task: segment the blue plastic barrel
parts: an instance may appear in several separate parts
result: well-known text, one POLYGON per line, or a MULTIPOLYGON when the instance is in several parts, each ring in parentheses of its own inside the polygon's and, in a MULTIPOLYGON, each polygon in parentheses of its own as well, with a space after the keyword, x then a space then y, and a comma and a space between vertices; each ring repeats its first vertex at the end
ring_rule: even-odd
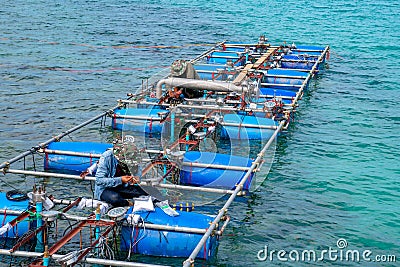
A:
MULTIPOLYGON (((20 211, 21 213, 27 209, 28 209, 29 204, 28 200, 19 201, 7 200, 6 193, 0 192, 0 208, 3 209, 15 211, 20 211)), ((27 219, 20 222, 14 227, 0 237, 1 238, 11 238, 18 237, 24 234, 30 230, 30 224, 27 219)), ((0 214, 0 227, 11 221, 18 217, 14 215, 10 215, 6 212, 0 214)))
POLYGON ((299 71, 295 70, 279 69, 269 69, 267 72, 268 74, 273 75, 277 75, 294 76, 300 76, 306 78, 309 74, 306 72, 299 71))
POLYGON ((201 79, 205 80, 209 80, 213 79, 220 80, 226 79, 226 74, 220 75, 218 77, 218 73, 221 71, 227 70, 225 65, 210 64, 200 64, 198 65, 194 65, 194 67, 200 78, 201 79))
MULTIPOLYGON (((45 153, 44 162, 44 168, 47 169, 63 170, 70 171, 81 172, 85 170, 99 159, 98 157, 84 156, 72 156, 68 155, 56 154, 45 153)), ((112 147, 112 144, 106 143, 82 142, 51 142, 47 148, 49 150, 53 150, 84 153, 99 154, 103 153, 108 149, 112 147)))
MULTIPOLYGON (((155 230, 132 227, 133 226, 122 226, 121 247, 121 251, 129 251, 133 243, 132 252, 139 254, 146 255, 168 257, 181 257, 185 258, 189 256, 199 242, 203 235, 190 233, 177 232, 162 230, 155 230)), ((179 211, 179 216, 172 217, 165 214, 161 209, 157 207, 154 212, 137 212, 143 219, 146 224, 156 224, 177 227, 185 227, 207 229, 214 218, 210 216, 193 212, 179 211)), ((217 236, 210 236, 207 240, 202 250, 197 256, 197 258, 205 259, 209 259, 214 256, 218 245, 218 241, 217 236)), ((130 209, 127 214, 132 213, 132 209, 130 209)))
POLYGON ((194 67, 196 71, 203 71, 201 70, 208 71, 218 71, 220 69, 225 69, 226 67, 226 65, 222 64, 195 64, 194 67))
POLYGON ((259 88, 260 92, 262 95, 275 96, 280 97, 278 96, 290 97, 294 98, 296 96, 296 92, 288 90, 277 89, 265 88, 259 88))
MULTIPOLYGON (((253 102, 258 103, 257 108, 260 109, 264 108, 264 104, 265 102, 273 100, 273 97, 270 97, 266 98, 260 98, 256 101, 253 102)), ((283 99, 281 100, 283 104, 293 104, 293 100, 291 99, 283 99)), ((255 112, 254 115, 260 117, 264 117, 265 119, 265 112, 255 112), (263 115, 260 115, 261 114, 263 115)))
POLYGON ((300 55, 304 56, 313 57, 316 59, 321 55, 321 52, 304 51, 294 50, 292 52, 293 55, 300 55))
POLYGON ((263 87, 272 88, 281 90, 285 90, 298 91, 300 87, 303 83, 309 74, 306 72, 299 71, 286 69, 270 69, 262 79, 262 83, 268 83, 268 85, 262 84, 263 87))
POLYGON ((245 49, 244 46, 242 47, 226 47, 226 51, 237 52, 244 52, 245 49))
MULTIPOLYGON (((297 49, 292 51, 293 54, 298 55, 304 56, 304 57, 312 59, 315 61, 318 60, 318 59, 324 50, 326 48, 322 46, 317 46, 299 45, 301 46, 297 46, 297 49)), ((318 66, 318 69, 322 69, 324 66, 325 60, 326 58, 324 57, 321 62, 318 66)))
POLYGON ((304 58, 303 56, 299 55, 285 55, 284 54, 283 59, 281 62, 281 68, 300 69, 311 70, 316 61, 316 59, 314 58, 304 58))
MULTIPOLYGON (((211 53, 209 57, 207 58, 208 62, 209 63, 226 64, 228 60, 230 60, 234 63, 238 60, 239 60, 240 57, 238 53, 229 51, 217 51, 212 53, 211 53)), ((236 66, 240 66, 244 64, 244 60, 241 60, 234 65, 236 66)))
MULTIPOLYGON (((314 51, 316 50, 320 52, 320 54, 322 53, 325 48, 324 46, 320 46, 306 45, 297 45, 296 48, 298 50, 314 50, 314 51)), ((295 49, 294 51, 296 51, 295 49)))
POLYGON ((226 46, 232 45, 236 45, 232 47, 226 47, 226 51, 239 52, 244 52, 246 45, 247 44, 241 43, 226 43, 225 42, 226 46))
POLYGON ((144 133, 161 133, 162 127, 163 126, 160 122, 160 115, 162 116, 167 113, 167 110, 158 108, 130 108, 126 109, 119 109, 115 110, 115 115, 134 116, 138 119, 132 118, 113 118, 112 125, 113 129, 134 131, 144 133))
POLYGON ((226 114, 223 119, 224 123, 231 123, 236 125, 234 126, 230 126, 226 125, 222 127, 221 132, 221 138, 228 139, 256 140, 265 139, 269 139, 275 131, 274 129, 263 129, 256 126, 277 126, 276 122, 272 119, 259 117, 242 115, 232 114, 226 114), (253 125, 256 127, 249 127, 245 125, 253 125))
MULTIPOLYGON (((204 186, 214 188, 233 189, 244 176, 247 170, 229 170, 216 168, 196 167, 184 165, 181 170, 180 180, 181 184, 200 186, 204 186)), ((217 153, 207 152, 191 151, 185 153, 183 161, 185 163, 200 163, 210 165, 239 166, 237 167, 251 167, 252 161, 248 158, 237 156, 217 153)), ((252 173, 251 176, 246 182, 243 189, 248 191, 249 189, 253 175, 252 173)))

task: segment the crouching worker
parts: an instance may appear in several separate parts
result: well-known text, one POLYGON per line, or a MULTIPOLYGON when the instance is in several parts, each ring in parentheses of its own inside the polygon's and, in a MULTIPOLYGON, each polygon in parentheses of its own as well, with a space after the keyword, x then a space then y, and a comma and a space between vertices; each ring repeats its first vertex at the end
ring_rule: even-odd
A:
POLYGON ((133 206, 131 199, 148 194, 139 186, 140 180, 139 176, 132 176, 132 175, 127 165, 123 160, 124 155, 122 149, 121 144, 114 144, 113 150, 108 150, 102 154, 96 166, 92 166, 80 175, 83 179, 88 173, 92 173, 97 166, 95 185, 95 190, 94 194, 96 199, 106 202, 114 207, 123 206, 133 206))
POLYGON ((99 161, 96 174, 95 189, 95 197, 99 200, 104 201, 115 207, 120 206, 133 206, 132 202, 125 199, 130 199, 144 195, 148 195, 143 189, 138 186, 140 180, 138 176, 132 176, 125 163, 117 159, 112 150, 109 150, 103 153, 99 161))

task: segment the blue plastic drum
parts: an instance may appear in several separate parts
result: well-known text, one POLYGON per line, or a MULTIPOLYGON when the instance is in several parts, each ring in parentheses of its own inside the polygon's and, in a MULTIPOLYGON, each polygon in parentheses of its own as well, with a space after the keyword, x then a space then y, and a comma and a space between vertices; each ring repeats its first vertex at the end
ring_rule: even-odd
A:
MULTIPOLYGON (((181 257, 185 258, 189 256, 199 242, 203 235, 199 234, 161 230, 155 230, 133 227, 135 226, 122 226, 121 251, 129 251, 130 249, 135 253, 145 255, 168 257, 181 257)), ((179 211, 179 216, 172 217, 165 214, 161 209, 157 207, 154 212, 140 212, 138 213, 146 224, 155 224, 176 227, 183 227, 207 229, 214 218, 210 216, 193 212, 179 211)), ((207 240, 202 251, 197 256, 197 258, 205 259, 209 259, 215 255, 218 244, 218 240, 217 236, 210 236, 207 240)), ((132 213, 132 209, 130 209, 127 214, 132 213)))

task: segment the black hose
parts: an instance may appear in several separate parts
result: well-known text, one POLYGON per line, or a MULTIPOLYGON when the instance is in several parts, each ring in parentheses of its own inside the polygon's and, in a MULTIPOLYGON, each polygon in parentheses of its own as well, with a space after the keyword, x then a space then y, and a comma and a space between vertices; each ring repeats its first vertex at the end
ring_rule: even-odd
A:
POLYGON ((26 193, 23 192, 19 190, 15 189, 16 190, 11 190, 6 193, 6 198, 11 201, 23 201, 29 199, 29 198, 26 193))

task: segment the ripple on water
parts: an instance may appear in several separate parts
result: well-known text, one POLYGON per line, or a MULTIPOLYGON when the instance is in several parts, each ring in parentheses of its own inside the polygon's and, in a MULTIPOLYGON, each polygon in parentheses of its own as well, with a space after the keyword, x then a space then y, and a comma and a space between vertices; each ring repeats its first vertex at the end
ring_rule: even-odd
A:
MULTIPOLYGON (((288 42, 331 45, 332 49, 328 70, 310 86, 310 93, 304 96, 289 132, 281 137, 272 169, 263 185, 247 203, 235 202, 229 211, 234 219, 227 229, 227 235, 222 238, 218 256, 211 266, 266 265, 257 260, 256 253, 267 244, 274 249, 323 249, 329 246, 335 247, 337 238, 345 237, 352 248, 369 249, 375 252, 400 253, 398 244, 400 223, 398 169, 400 119, 398 115, 399 81, 398 35, 400 6, 396 1, 333 1, 329 3, 289 0, 284 3, 265 1, 231 3, 218 1, 118 1, 94 1, 49 2, 37 1, 5 1, 1 8, 0 24, 4 25, 0 43, 0 83, 2 87, 0 97, 0 126, 1 162, 34 145, 74 125, 115 105, 115 100, 134 90, 143 78, 149 77, 178 58, 191 58, 206 48, 198 44, 218 42, 223 39, 234 41, 256 40, 255 36, 265 33, 272 43, 288 42), (149 47, 155 45, 172 46, 164 49, 149 47)), ((71 135, 74 140, 106 141, 113 133, 106 127, 101 131, 92 129, 71 135)), ((81 195, 91 190, 81 183, 76 189, 81 195)), ((62 186, 61 194, 66 197, 77 194, 62 186)), ((54 190, 58 189, 56 181, 49 181, 54 190)), ((8 187, 0 181, 2 188, 8 187)))

